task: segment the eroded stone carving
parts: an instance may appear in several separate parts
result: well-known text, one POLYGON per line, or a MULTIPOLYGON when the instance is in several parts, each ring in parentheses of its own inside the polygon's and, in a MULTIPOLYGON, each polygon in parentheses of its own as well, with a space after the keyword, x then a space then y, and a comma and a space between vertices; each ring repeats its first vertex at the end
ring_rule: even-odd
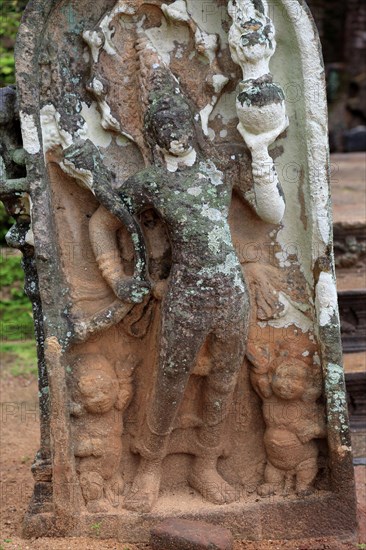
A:
POLYGON ((264 483, 258 487, 258 493, 263 497, 278 493, 286 495, 292 490, 294 480, 296 493, 301 496, 311 494, 313 487, 313 483, 318 471, 318 448, 314 439, 325 437, 325 428, 322 409, 316 402, 322 392, 316 377, 310 370, 307 364, 297 359, 287 359, 282 357, 272 363, 265 369, 258 367, 252 371, 251 378, 254 388, 263 401, 263 413, 266 425, 264 440, 267 457, 267 462, 264 474, 264 483))
MULTIPOLYGON (((198 434, 198 445, 200 449, 189 477, 189 483, 209 500, 218 504, 230 502, 235 499, 235 492, 216 471, 216 463, 221 452, 220 432, 229 408, 243 359, 249 312, 248 297, 239 262, 233 245, 227 220, 231 194, 230 187, 212 161, 203 158, 199 148, 190 107, 184 98, 174 77, 157 57, 151 56, 150 75, 146 70, 145 81, 151 88, 148 94, 148 109, 144 116, 146 140, 151 148, 154 165, 127 180, 115 195, 110 191, 110 197, 95 191, 106 209, 110 210, 120 218, 119 222, 96 213, 91 220, 93 234, 99 237, 93 242, 107 252, 101 255, 95 250, 97 262, 105 278, 120 299, 134 302, 133 291, 125 289, 121 272, 113 259, 119 258, 114 234, 124 220, 115 208, 116 204, 128 205, 131 213, 136 215, 146 207, 153 207, 168 229, 168 235, 172 250, 172 263, 168 289, 163 299, 160 342, 158 346, 157 377, 147 410, 145 424, 135 446, 141 456, 141 463, 130 494, 124 504, 129 508, 148 512, 158 498, 163 458, 166 456, 169 437, 190 376, 193 372, 200 349, 207 339, 212 368, 206 378, 202 397, 204 406, 216 411, 216 418, 211 420, 211 425, 203 424, 198 434)), ((99 174, 95 179, 100 187, 107 190, 108 182, 102 175, 98 165, 86 169, 88 158, 98 158, 98 151, 72 147, 65 150, 68 161, 78 172, 99 174)), ((282 216, 282 209, 277 213, 275 203, 271 209, 271 221, 275 223, 282 216)), ((264 214, 259 201, 254 205, 259 216, 268 221, 268 209, 264 214)))
MULTIPOLYGON (((238 130, 251 151, 254 189, 258 189, 255 198, 257 205, 261 205, 263 209, 270 210, 275 200, 274 209, 281 213, 276 221, 281 221, 285 205, 282 192, 275 167, 272 159, 268 152, 268 146, 285 130, 289 123, 286 114, 284 93, 280 86, 274 83, 269 67, 269 62, 275 51, 276 46, 274 25, 268 15, 268 6, 266 1, 250 2, 243 0, 230 0, 228 8, 233 20, 229 35, 229 43, 231 54, 235 63, 241 67, 243 74, 243 79, 239 85, 239 93, 236 100, 236 108, 239 121, 238 130), (277 189, 278 195, 276 195, 273 189, 277 189)), ((273 217, 269 210, 266 221, 271 222, 273 217)))
MULTIPOLYGON (((109 533, 144 540, 144 532, 157 515, 193 515, 215 522, 219 514, 245 536, 273 538, 273 529, 282 536, 295 536, 299 516, 308 527, 324 534, 333 518, 345 518, 343 501, 336 494, 326 468, 349 475, 351 468, 343 395, 329 238, 325 187, 313 165, 325 167, 326 138, 315 146, 324 124, 320 108, 309 105, 309 85, 322 71, 308 17, 300 4, 302 31, 291 10, 294 0, 281 0, 282 11, 273 16, 263 1, 180 0, 66 1, 43 5, 49 16, 35 52, 29 45, 21 51, 33 52, 41 93, 28 94, 25 77, 30 65, 20 60, 21 103, 25 149, 29 157, 33 222, 46 331, 46 359, 49 378, 53 497, 45 506, 31 507, 25 522, 27 533, 39 535, 44 528, 69 534, 84 532, 98 514, 109 533), (282 88, 290 77, 290 65, 307 88, 298 104, 285 101, 282 88), (302 500, 315 489, 316 495, 304 520, 302 500), (280 416, 283 409, 301 411, 301 419, 280 416), (259 507, 271 521, 257 522, 259 507), (257 499, 259 495, 279 494, 275 500, 257 499), (291 508, 282 495, 291 492, 291 508), (281 39, 275 47, 274 26, 281 39), (288 522, 277 521, 286 513, 288 522), (304 27, 309 40, 302 41, 304 27)), ((351 481, 343 493, 352 511, 351 481)), ((39 22, 39 0, 29 9, 39 22)), ((26 25, 22 40, 28 43, 29 33, 26 25)))
POLYGON ((120 471, 122 451, 123 413, 132 396, 131 376, 119 380, 116 372, 103 355, 89 354, 76 358, 71 368, 73 376, 72 381, 70 410, 72 417, 72 430, 76 463, 76 469, 79 475, 81 489, 88 510, 94 513, 108 511, 110 505, 119 505, 118 497, 123 493, 123 481, 120 471))

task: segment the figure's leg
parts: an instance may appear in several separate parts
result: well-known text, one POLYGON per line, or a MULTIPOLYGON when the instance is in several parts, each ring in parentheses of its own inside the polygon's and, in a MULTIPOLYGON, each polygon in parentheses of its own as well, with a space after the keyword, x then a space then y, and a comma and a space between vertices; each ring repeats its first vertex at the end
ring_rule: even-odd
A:
POLYGON ((267 462, 264 474, 264 483, 257 488, 257 493, 263 497, 267 497, 272 495, 281 493, 283 489, 284 481, 286 474, 286 472, 280 470, 275 467, 268 461, 267 462))
POLYGON ((217 473, 217 461, 223 450, 223 444, 222 437, 225 420, 232 405, 232 400, 238 377, 243 361, 246 336, 246 319, 242 317, 235 322, 226 322, 225 331, 220 330, 210 338, 210 351, 212 363, 212 370, 205 380, 203 388, 203 425, 198 432, 198 454, 194 461, 192 470, 188 482, 208 500, 217 504, 228 503, 238 499, 240 495, 217 473))
POLYGON ((106 498, 110 504, 114 507, 118 506, 121 500, 121 496, 123 493, 124 486, 124 482, 122 476, 119 471, 114 473, 112 477, 105 482, 104 486, 104 490, 106 498))
POLYGON ((160 484, 162 462, 166 455, 167 447, 175 418, 184 394, 190 374, 195 364, 200 349, 204 341, 206 333, 202 326, 197 327, 193 324, 187 328, 186 323, 181 323, 181 317, 184 313, 181 304, 175 304, 171 302, 165 309, 167 313, 162 320, 161 348, 156 378, 148 409, 144 426, 136 447, 141 456, 139 468, 130 492, 125 501, 125 508, 140 511, 149 511, 157 500, 160 484))
POLYGON ((292 471, 291 471, 286 474, 285 475, 284 483, 283 492, 282 491, 283 496, 287 496, 293 491, 294 487, 294 476, 292 471))
POLYGON ((93 471, 83 472, 80 475, 80 485, 83 496, 85 500, 86 506, 89 512, 96 513, 108 511, 109 508, 106 500, 104 497, 104 492, 103 488, 104 484, 104 481, 101 475, 97 472, 93 471))
POLYGON ((317 457, 312 457, 302 462, 297 466, 296 471, 296 492, 298 496, 307 496, 313 493, 314 489, 312 485, 318 471, 317 457))

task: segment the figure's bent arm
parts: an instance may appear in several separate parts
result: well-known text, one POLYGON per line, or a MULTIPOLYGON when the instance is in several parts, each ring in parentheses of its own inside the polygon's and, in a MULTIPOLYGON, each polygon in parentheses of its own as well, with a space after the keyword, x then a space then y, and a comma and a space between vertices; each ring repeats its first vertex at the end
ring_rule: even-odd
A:
POLYGON ((118 192, 111 187, 111 176, 109 170, 104 166, 103 159, 98 148, 89 140, 79 140, 63 151, 63 159, 60 165, 64 171, 79 181, 81 185, 90 189, 101 204, 121 221, 131 235, 135 251, 135 270, 134 277, 136 281, 148 281, 147 270, 146 250, 143 236, 140 227, 133 215, 133 211, 128 202, 125 201, 123 195, 118 192))
POLYGON ((101 205, 90 219, 89 226, 89 233, 92 247, 99 268, 104 278, 116 294, 118 285, 125 277, 123 271, 121 258, 119 252, 117 237, 117 231, 123 226, 122 222, 101 205))
POLYGON ((277 224, 282 221, 285 211, 285 198, 275 169, 271 158, 265 151, 253 152, 252 159, 253 188, 245 192, 240 184, 235 185, 235 188, 242 198, 256 213, 265 223, 277 224))
POLYGON ((262 220, 268 223, 277 224, 282 221, 285 211, 285 201, 284 196, 272 159, 264 150, 257 152, 252 151, 252 167, 255 199, 254 204, 255 211, 262 220))

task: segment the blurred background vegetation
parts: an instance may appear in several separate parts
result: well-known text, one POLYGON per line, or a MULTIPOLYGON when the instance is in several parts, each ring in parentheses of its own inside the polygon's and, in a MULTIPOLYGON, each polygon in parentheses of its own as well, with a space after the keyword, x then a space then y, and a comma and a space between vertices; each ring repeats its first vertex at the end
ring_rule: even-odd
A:
MULTIPOLYGON (((2 372, 8 373, 14 376, 28 376, 37 373, 36 351, 35 347, 31 303, 23 291, 24 279, 24 273, 21 266, 22 258, 21 253, 15 250, 7 248, 5 235, 15 221, 5 211, 4 205, 0 201, 0 331, 0 352, 2 372)), ((17 32, 23 12, 28 0, 0 0, 0 87, 15 83, 14 46, 17 32)))
MULTIPOLYGON (((308 4, 316 22, 322 43, 327 81, 327 89, 329 112, 330 144, 331 151, 343 152, 365 150, 366 110, 366 0, 308 0, 308 4)), ((35 372, 35 348, 32 337, 33 333, 31 306, 28 299, 23 292, 23 272, 21 266, 21 253, 6 248, 5 235, 13 223, 0 201, 0 278, 1 286, 0 325, 1 329, 0 340, 2 351, 2 361, 11 364, 12 374, 23 375, 30 371, 35 372)), ((23 11, 29 0, 0 0, 0 87, 15 83, 14 59, 13 54, 16 35, 23 11)))
POLYGON ((21 19, 22 13, 28 1, 29 0, 1 0, 0 5, 0 86, 15 83, 14 70, 14 60, 13 51, 17 30, 21 19))

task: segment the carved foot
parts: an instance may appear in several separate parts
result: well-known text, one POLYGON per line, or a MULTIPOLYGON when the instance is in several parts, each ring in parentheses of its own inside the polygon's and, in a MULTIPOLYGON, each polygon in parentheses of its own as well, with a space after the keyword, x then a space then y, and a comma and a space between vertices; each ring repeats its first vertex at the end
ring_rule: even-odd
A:
POLYGON ((134 481, 131 489, 124 502, 124 508, 134 511, 143 512, 150 512, 158 498, 161 478, 161 461, 153 461, 145 459, 141 459, 140 467, 134 481))
POLYGON ((257 488, 257 492, 259 496, 264 497, 268 497, 273 495, 276 494, 276 487, 274 484, 270 483, 264 483, 257 488))
POLYGON ((238 500, 238 495, 236 495, 235 489, 224 480, 218 473, 216 469, 216 459, 214 464, 211 460, 207 461, 196 459, 196 464, 194 464, 193 469, 189 476, 188 481, 191 487, 197 490, 202 495, 204 499, 215 504, 227 504, 238 500))
POLYGON ((86 505, 88 512, 93 513, 98 513, 107 512, 111 509, 110 508, 106 499, 102 499, 98 500, 93 500, 89 501, 86 505))
POLYGON ((117 507, 120 502, 120 497, 123 493, 124 486, 124 482, 121 475, 118 473, 113 476, 105 485, 105 494, 108 501, 113 507, 117 507))
POLYGON ((306 486, 302 487, 298 487, 296 488, 296 492, 297 496, 302 497, 310 496, 314 492, 314 488, 311 486, 306 486))

